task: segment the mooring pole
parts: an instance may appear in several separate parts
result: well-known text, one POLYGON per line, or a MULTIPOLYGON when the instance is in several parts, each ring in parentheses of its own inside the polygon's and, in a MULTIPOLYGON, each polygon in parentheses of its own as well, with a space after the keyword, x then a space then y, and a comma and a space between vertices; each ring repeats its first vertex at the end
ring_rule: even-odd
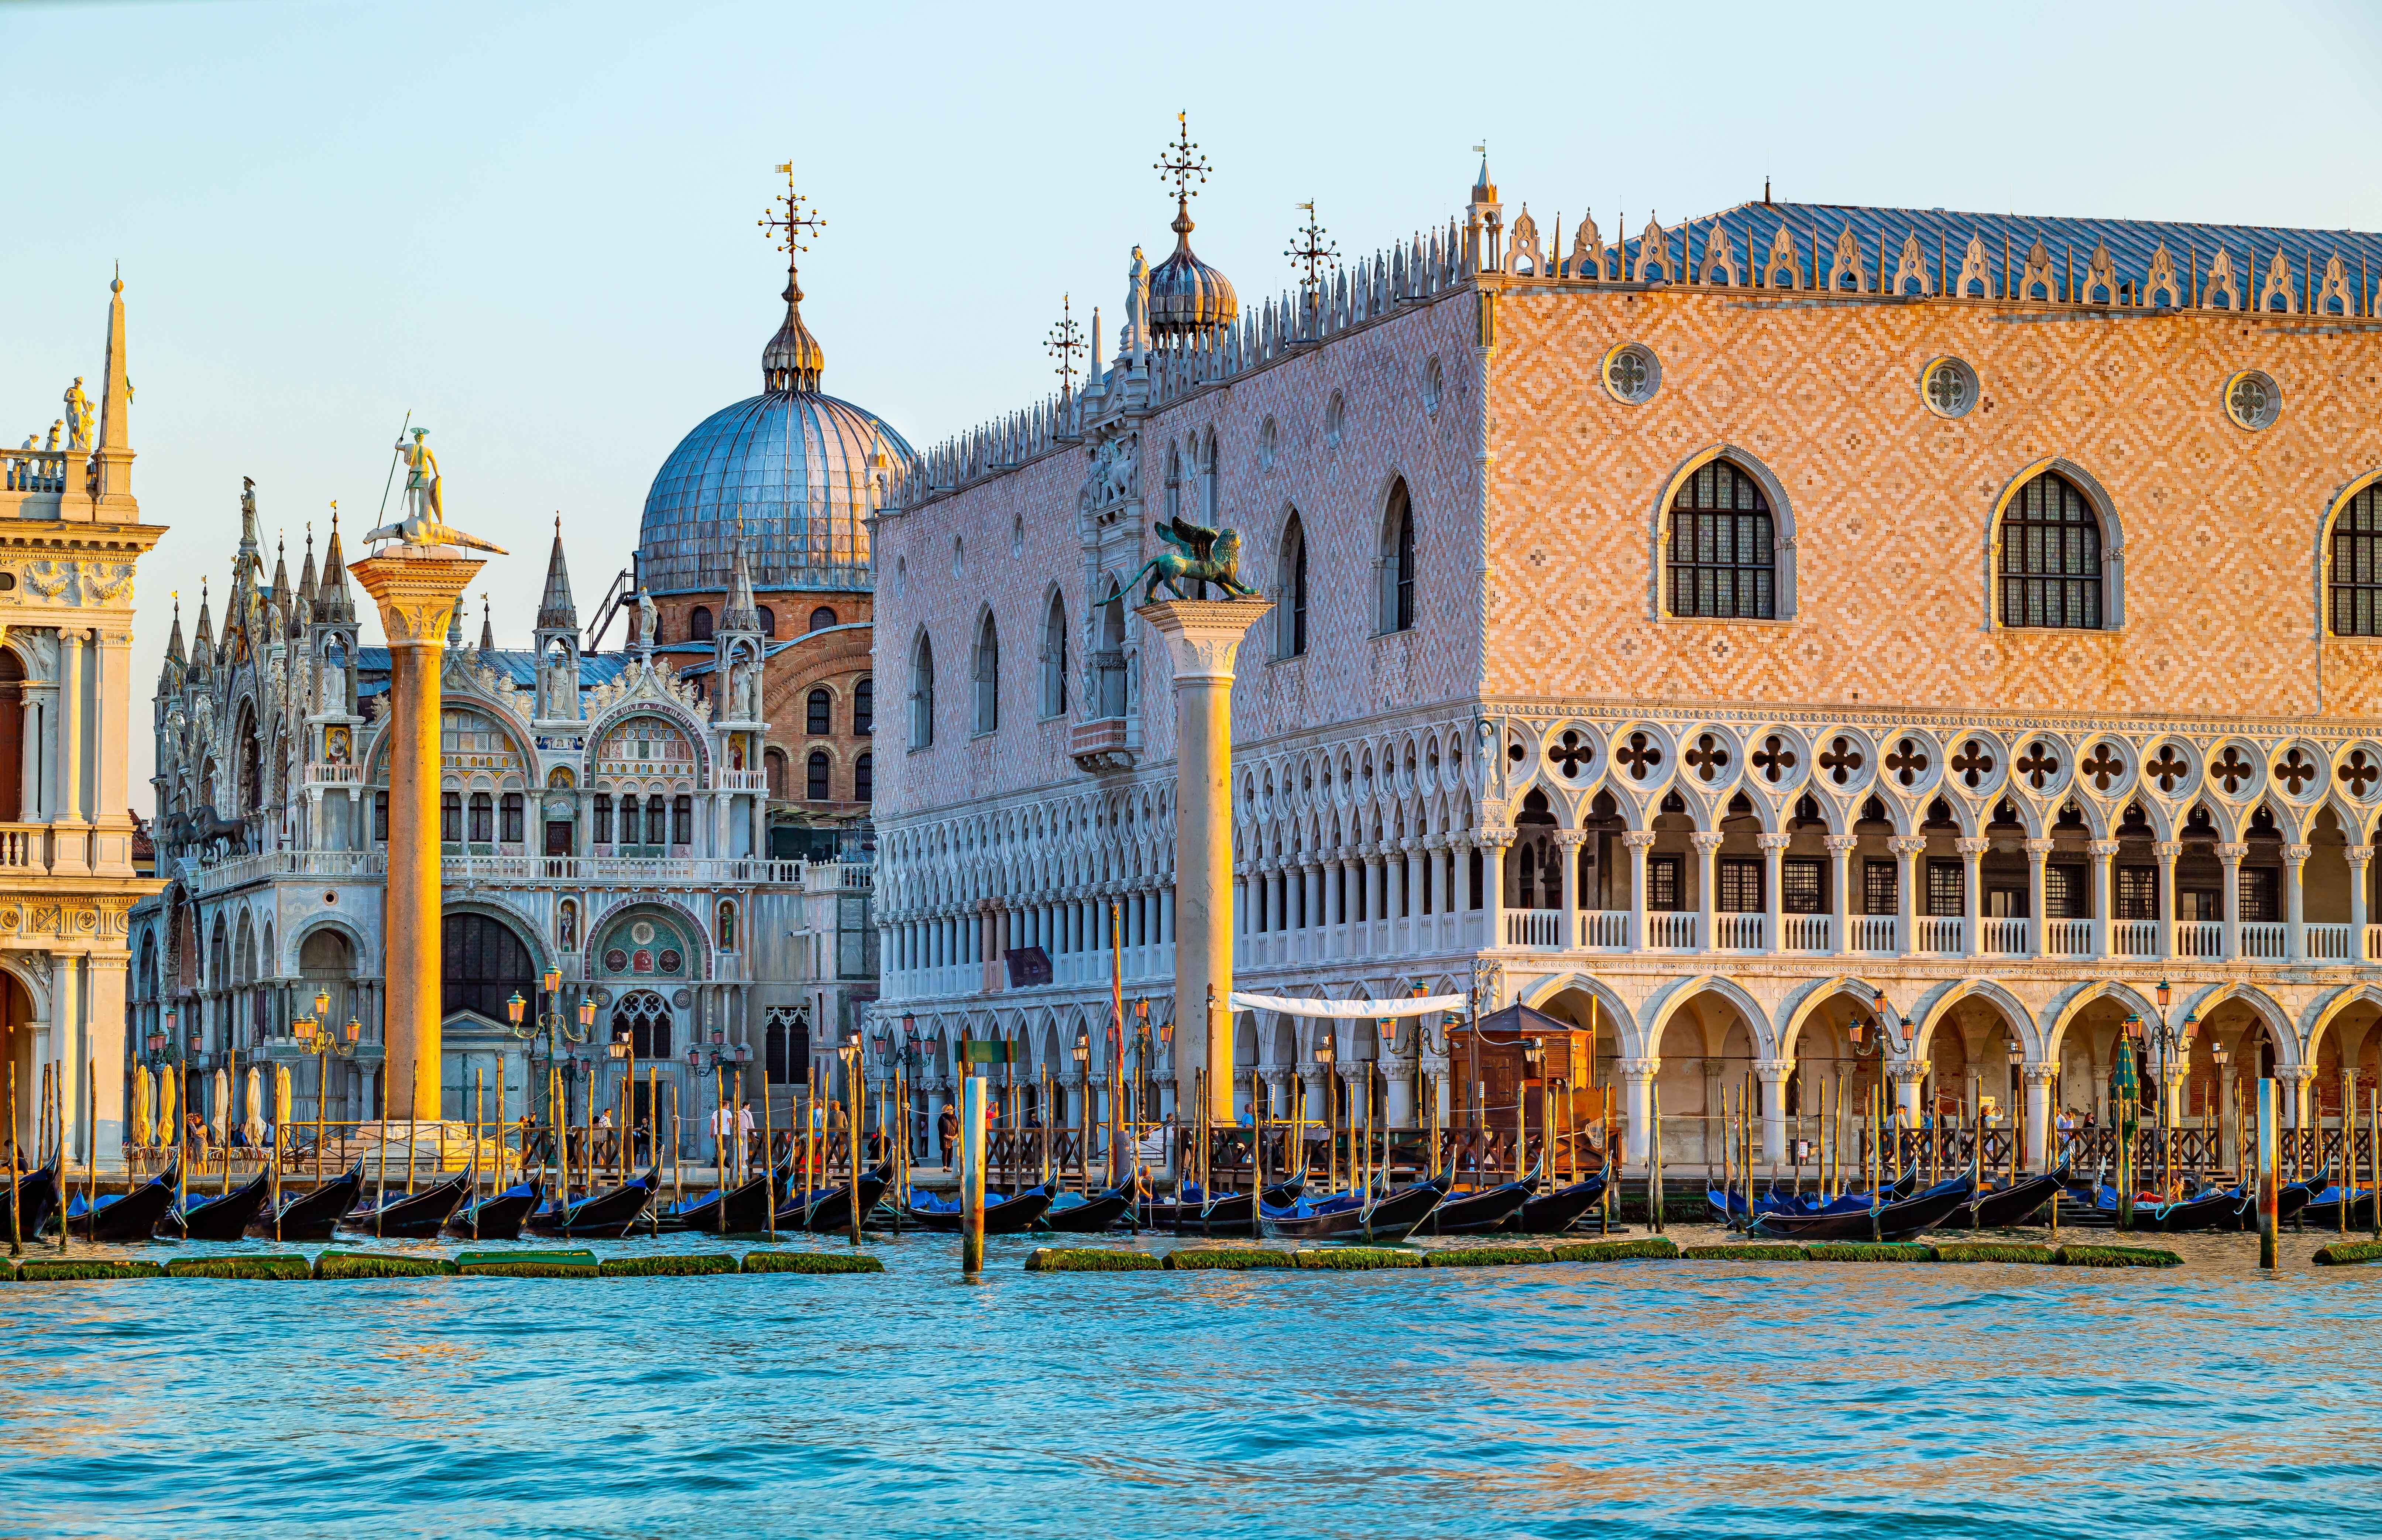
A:
POLYGON ((2257 1087, 2257 1148, 2260 1270, 2272 1271, 2278 1267, 2278 1196, 2277 1177, 2278 1082, 2272 1078, 2260 1078, 2257 1087))
POLYGON ((986 1198, 986 1113, 983 1078, 968 1072, 962 1080, 960 1129, 961 1146, 962 1263, 963 1276, 974 1276, 982 1271, 984 1251, 984 1213, 986 1198))

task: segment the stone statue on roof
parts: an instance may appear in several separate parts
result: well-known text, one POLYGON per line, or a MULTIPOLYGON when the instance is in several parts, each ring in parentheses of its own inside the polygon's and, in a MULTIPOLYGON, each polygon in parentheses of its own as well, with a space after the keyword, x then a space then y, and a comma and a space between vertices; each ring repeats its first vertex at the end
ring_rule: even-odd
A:
POLYGON ((91 437, 94 417, 92 405, 83 389, 83 376, 76 376, 64 394, 63 399, 67 411, 65 421, 68 427, 68 448, 75 450, 85 450, 91 448, 91 437))

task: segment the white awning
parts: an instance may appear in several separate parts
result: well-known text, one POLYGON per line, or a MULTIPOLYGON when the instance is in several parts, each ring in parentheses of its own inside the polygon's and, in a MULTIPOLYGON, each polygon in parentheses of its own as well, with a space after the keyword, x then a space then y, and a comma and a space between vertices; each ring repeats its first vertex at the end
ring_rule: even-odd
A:
POLYGON ((1235 991, 1229 995, 1232 1008, 1267 1010, 1300 1016, 1344 1019, 1373 1019, 1413 1016, 1463 1009, 1469 1004, 1468 997, 1460 993, 1416 998, 1406 997, 1379 1001, 1315 999, 1245 993, 1235 991))

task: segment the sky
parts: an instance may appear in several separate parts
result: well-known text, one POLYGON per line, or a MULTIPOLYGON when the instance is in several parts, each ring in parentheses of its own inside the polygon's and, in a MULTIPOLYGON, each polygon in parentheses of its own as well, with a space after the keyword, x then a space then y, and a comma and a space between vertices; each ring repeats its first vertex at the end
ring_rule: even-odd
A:
POLYGON ((0 240, 0 438, 47 430, 70 378, 102 375, 107 279, 120 262, 129 312, 135 488, 147 520, 172 527, 140 570, 131 781, 144 814, 153 755, 147 711, 178 589, 193 619, 200 574, 228 578, 242 475, 253 477, 267 541, 286 533, 294 575, 310 520, 320 541, 336 499, 350 540, 375 521, 399 425, 429 426, 452 523, 509 548, 472 595, 473 637, 485 590, 501 645, 525 647, 559 512, 583 619, 632 550, 645 491, 672 446, 706 414, 759 389, 758 355, 781 314, 782 262, 755 225, 786 162, 827 224, 803 260, 804 317, 827 351, 824 388, 879 413, 920 448, 1040 396, 1055 384, 1043 341, 1068 294, 1079 317, 1099 304, 1112 339, 1131 249, 1171 250, 1172 201, 1154 168, 1183 111, 1214 173, 1194 205, 1196 248, 1251 301, 1283 290, 1305 200, 1345 255, 1366 254, 1456 211, 1484 141, 1507 208, 1672 221, 1760 198, 1765 176, 1780 200, 2382 229, 2372 155, 2382 136, 2382 12, 2338 4, 1799 7, 1141 6, 669 4, 0 3, 0 143, 12 144, 7 240, 0 240))

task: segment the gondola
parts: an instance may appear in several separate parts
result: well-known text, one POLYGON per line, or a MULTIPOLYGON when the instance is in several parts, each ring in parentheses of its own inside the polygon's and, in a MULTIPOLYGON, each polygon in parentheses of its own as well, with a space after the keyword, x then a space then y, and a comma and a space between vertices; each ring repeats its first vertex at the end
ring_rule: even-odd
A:
POLYGON ((2004 1188, 1979 1191, 1970 1203, 1946 1219, 1943 1228, 1993 1229, 2020 1226, 2048 1202, 2054 1192, 2065 1187, 2070 1174, 2071 1160, 2065 1156, 2053 1171, 2035 1177, 2022 1177, 2004 1188))
POLYGON ((340 1223, 346 1228, 385 1238, 427 1239, 436 1238, 470 1195, 478 1177, 475 1168, 414 1192, 390 1195, 376 1209, 369 1206, 354 1208, 340 1223))
POLYGON ((1861 1206, 1842 1212, 1833 1203, 1827 1212, 1799 1214, 1774 1212, 1756 1214, 1748 1229, 1750 1236, 1788 1241, 1897 1240, 1919 1235, 1935 1226, 1971 1200, 1977 1171, 1974 1162, 1965 1172, 1907 1198, 1872 1208, 1861 1206))
POLYGON ((517 1239, 527 1215, 536 1208, 542 1192, 542 1180, 533 1177, 478 1201, 462 1205, 448 1221, 443 1233, 456 1238, 506 1240, 517 1239))
POLYGON ((2346 1196, 2347 1216, 2343 1218, 2344 1194, 2337 1184, 2314 1195, 2297 1216, 2300 1225, 2316 1232, 2337 1232, 2344 1226, 2351 1230, 2367 1230, 2373 1226, 2376 1189, 2360 1189, 2346 1196))
MULTIPOLYGON (((1203 1233, 1246 1234, 1252 1223, 1253 1210, 1248 1193, 1230 1192, 1209 1196, 1201 1192, 1197 1183, 1189 1183, 1178 1189, 1184 1195, 1177 1200, 1165 1201, 1145 1197, 1139 1207, 1141 1227, 1173 1231, 1179 1223, 1184 1232, 1201 1226, 1203 1233)), ((1296 1202, 1305 1190, 1304 1170, 1285 1181, 1269 1186, 1263 1191, 1263 1201, 1269 1205, 1284 1206, 1296 1202)))
POLYGON ((271 1172, 268 1167, 232 1191, 205 1198, 192 1192, 185 1206, 177 1211, 170 1206, 160 1226, 187 1239, 224 1241, 240 1238, 271 1198, 271 1172))
POLYGON ((119 1194, 105 1195, 90 1203, 80 1195, 74 1196, 66 1212, 65 1222, 71 1233, 88 1241, 122 1243, 147 1240, 170 1210, 178 1180, 178 1162, 157 1176, 119 1194))
POLYGON ((2245 1210, 2254 1210, 2254 1196, 2233 1190, 2211 1188, 2171 1202, 2136 1206, 2134 1217, 2135 1229, 2157 1233, 2187 1233, 2212 1230, 2237 1220, 2245 1210))
MULTIPOLYGON (((1867 1191, 1848 1192, 1832 1201, 1823 1201, 1816 1191, 1807 1194, 1781 1191, 1774 1181, 1767 1193, 1750 1200, 1751 1216, 1771 1213, 1803 1215, 1869 1211, 1872 1200, 1867 1191)), ((1749 1200, 1732 1185, 1726 1191, 1707 1186, 1707 1201, 1713 1223, 1742 1228, 1749 1216, 1749 1200)), ((1885 1185, 1884 1191, 1888 1203, 1909 1198, 1917 1189, 1919 1173, 1915 1165, 1885 1185)))
MULTIPOLYGON (((779 1229, 827 1234, 851 1230, 853 1193, 851 1184, 813 1189, 780 1205, 775 1221, 779 1229)), ((859 1210, 864 1226, 870 1222, 891 1180, 892 1165, 887 1159, 862 1176, 858 1191, 859 1210)))
MULTIPOLYGON (((987 1201, 983 1213, 985 1235, 1021 1234, 1041 1221, 1057 1195, 1056 1182, 1047 1182, 1004 1199, 987 1201)), ((954 1232, 961 1230, 963 1215, 957 1200, 914 1190, 904 1209, 905 1217, 925 1228, 954 1232), (934 1206, 922 1209, 921 1201, 934 1206)))
POLYGON ((55 1155, 41 1167, 19 1173, 15 1187, 5 1194, 8 1207, 0 1210, 0 1228, 6 1228, 11 1222, 11 1212, 21 1216, 13 1221, 18 1226, 15 1232, 22 1239, 32 1239, 55 1212, 58 1205, 59 1157, 55 1155))
POLYGON ((1432 1235, 1477 1234, 1504 1228, 1537 1193, 1542 1180, 1544 1155, 1524 1177, 1472 1192, 1448 1195, 1430 1214, 1427 1226, 1432 1235))
POLYGON ((790 1157, 772 1173, 767 1171, 724 1193, 717 1189, 665 1208, 657 1214, 656 1226, 659 1231, 738 1234, 758 1233, 769 1228, 771 1195, 784 1196, 792 1164, 790 1157))
POLYGON ((1087 1233, 1101 1231, 1122 1219, 1142 1189, 1141 1174, 1137 1168, 1131 1180, 1096 1195, 1065 1194, 1053 1201, 1041 1222, 1050 1230, 1070 1233, 1087 1233))
MULTIPOLYGON (((320 1185, 310 1192, 285 1200, 278 1215, 278 1238, 287 1241, 328 1241, 339 1221, 354 1205, 363 1184, 365 1162, 361 1156, 349 1171, 320 1185)), ((276 1228, 275 1217, 262 1214, 248 1226, 250 1236, 274 1239, 276 1228)))
MULTIPOLYGON (((2318 1192, 2327 1189, 2332 1186, 2331 1168, 2327 1165, 2313 1179, 2279 1184, 2277 1195, 2278 1226, 2291 1224, 2302 1216, 2318 1192)), ((2238 1190, 2248 1196, 2237 1215, 2220 1222, 2216 1227, 2221 1230, 2251 1231, 2259 1228, 2260 1221, 2254 1183, 2244 1182, 2238 1190)))
POLYGON ((1599 1207, 1603 1200, 1608 1177, 1601 1172, 1585 1179, 1529 1197, 1502 1228, 1512 1233, 1553 1235, 1565 1233, 1588 1213, 1599 1207))
POLYGON ((525 1227, 536 1234, 584 1238, 621 1238, 641 1220, 658 1186, 658 1165, 623 1185, 567 1201, 559 1201, 531 1214, 525 1221, 525 1227))
POLYGON ((1386 1192, 1369 1201, 1366 1191, 1350 1191, 1317 1201, 1303 1200, 1283 1207, 1266 1206, 1261 1212, 1262 1229, 1268 1238, 1317 1240, 1338 1239, 1372 1243, 1402 1241, 1443 1201, 1455 1180, 1453 1167, 1427 1180, 1386 1192))

